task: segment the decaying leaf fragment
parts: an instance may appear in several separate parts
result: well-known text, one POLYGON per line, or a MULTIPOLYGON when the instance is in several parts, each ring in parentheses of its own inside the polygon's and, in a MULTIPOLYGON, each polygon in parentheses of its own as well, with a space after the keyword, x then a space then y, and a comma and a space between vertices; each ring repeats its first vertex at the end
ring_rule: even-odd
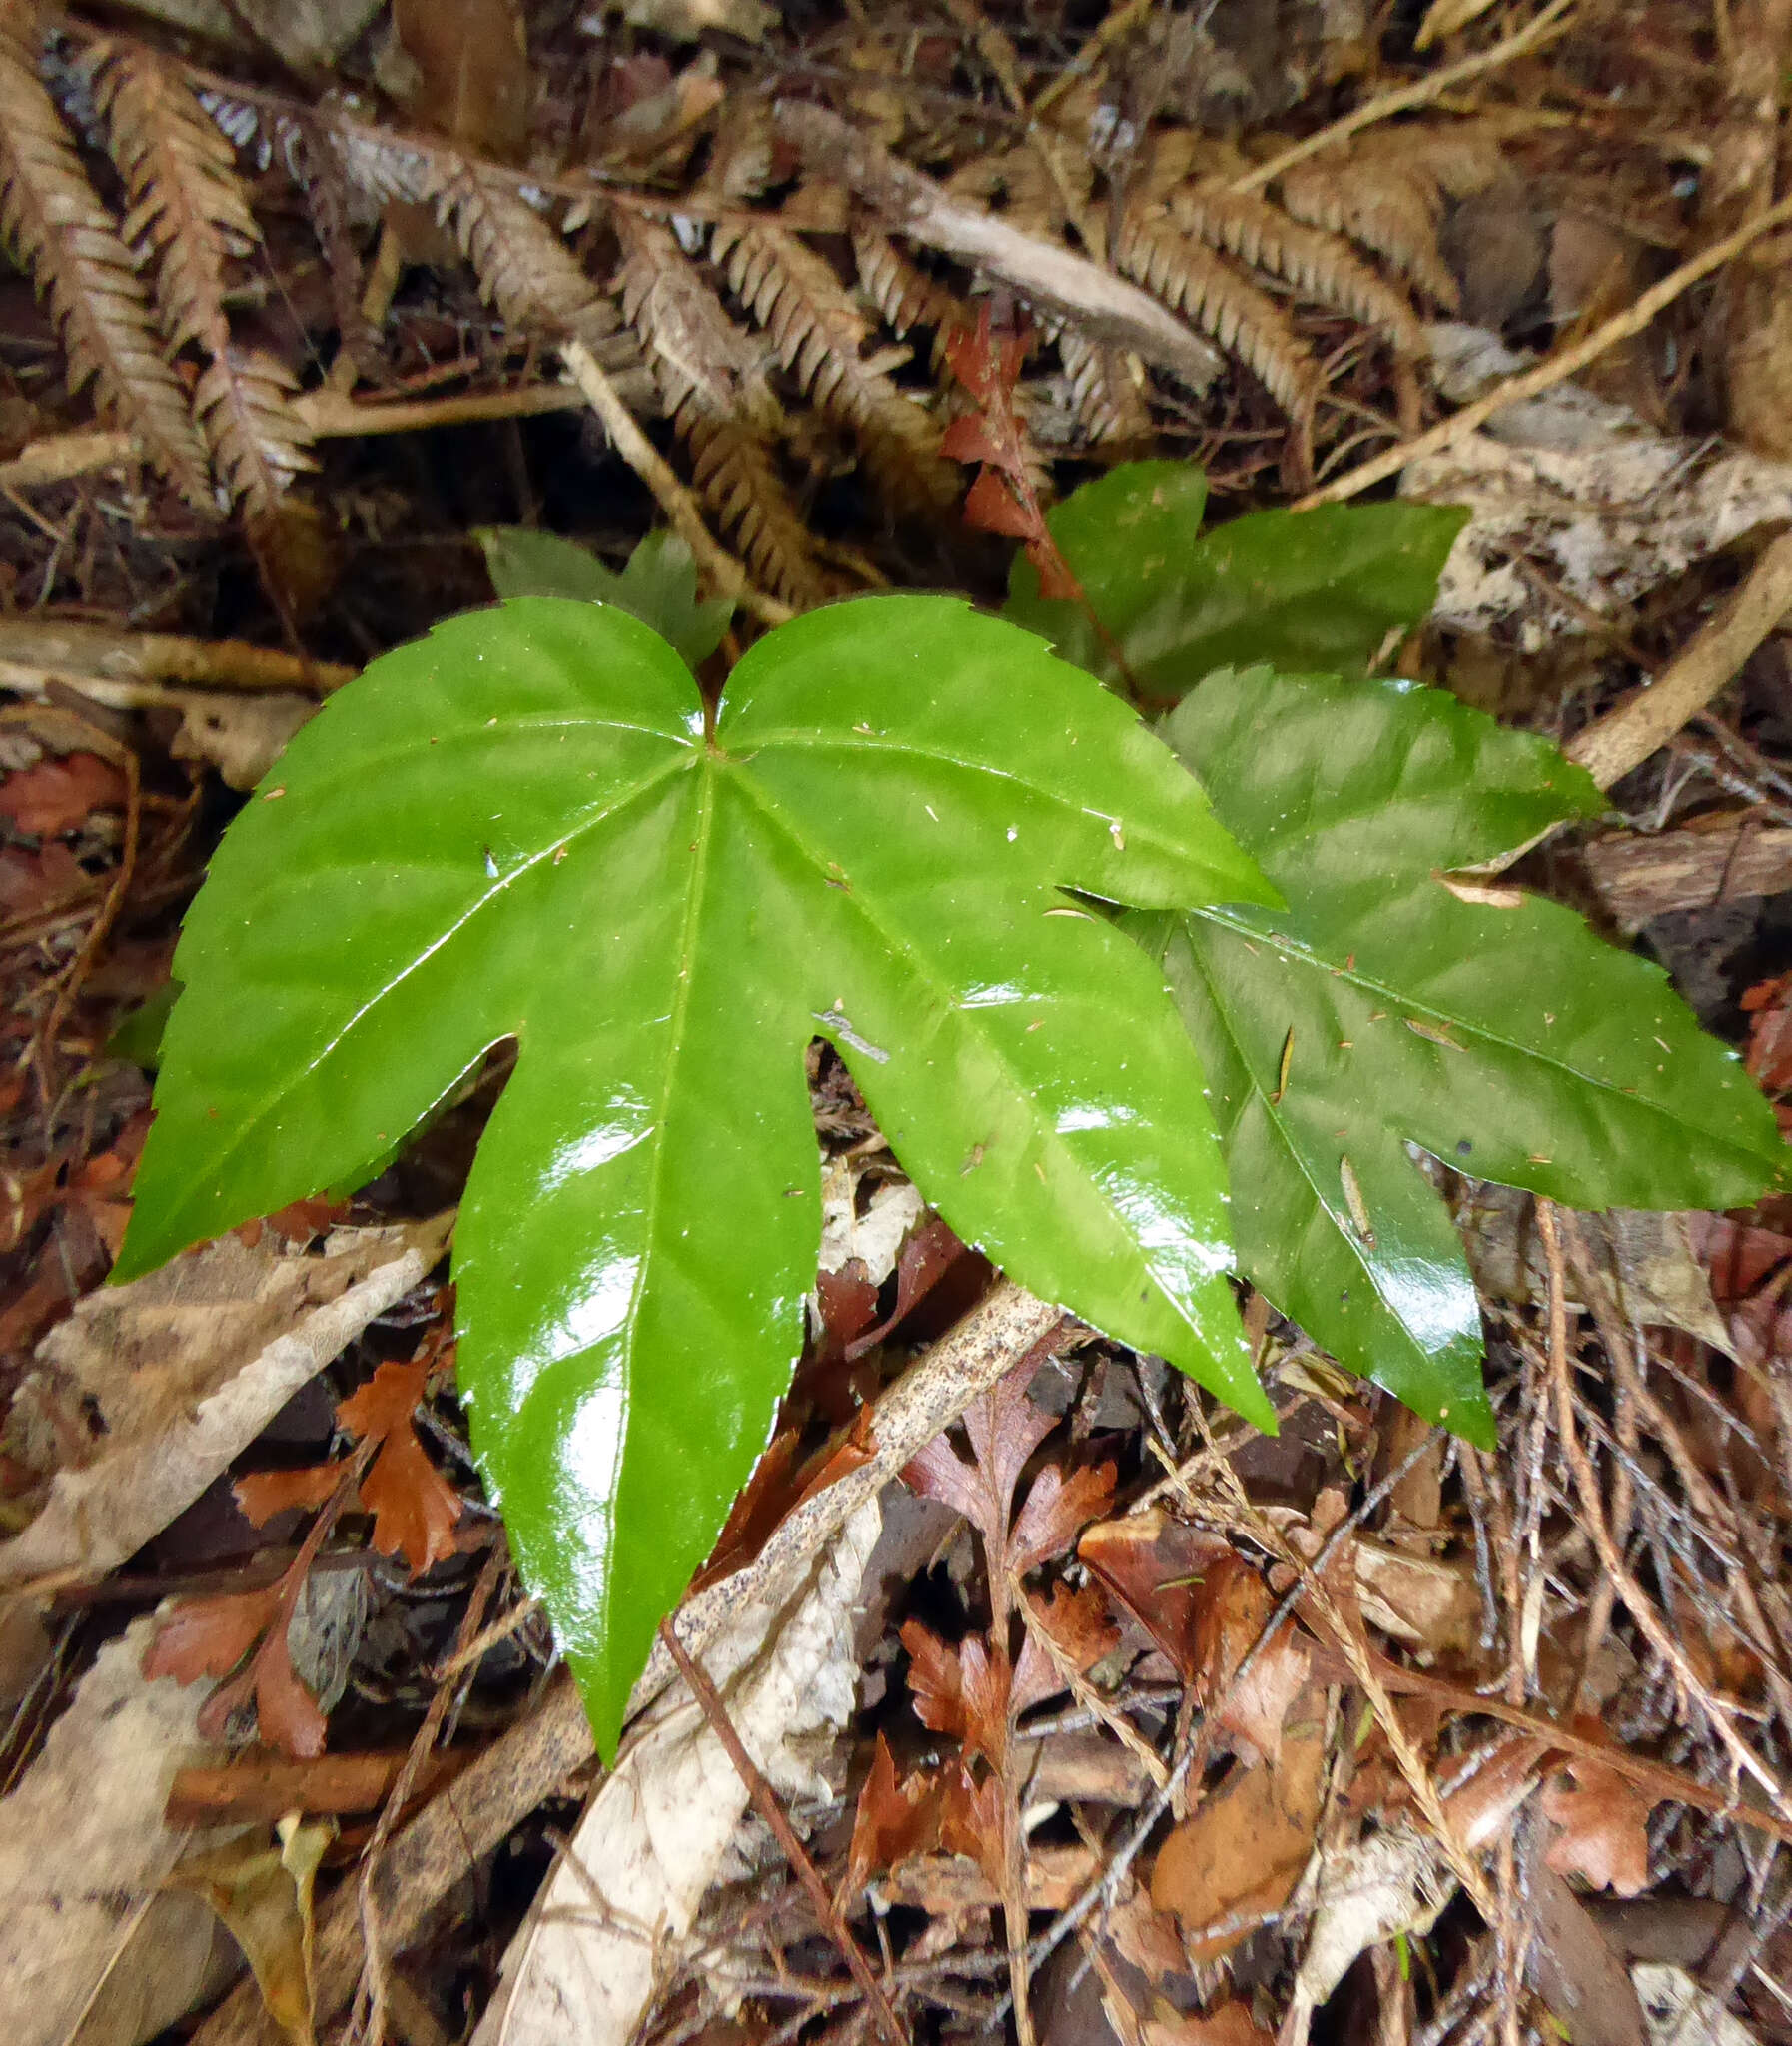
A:
POLYGON ((43 1509, 27 1529, 0 1548, 0 1585, 19 1584, 61 1572, 100 1573, 122 1562, 197 1498, 253 1441, 290 1397, 382 1313, 422 1280, 445 1246, 449 1218, 400 1228, 334 1231, 322 1257, 279 1255, 267 1238, 252 1251, 234 1237, 224 1237, 131 1284, 93 1293, 40 1346, 38 1369, 20 1396, 29 1406, 94 1407, 104 1428, 91 1463, 55 1472, 43 1509))
POLYGON ((155 1620, 145 1615, 104 1648, 18 1787, 0 1803, 0 2033, 11 2046, 61 2046, 85 2011, 111 2046, 132 2046, 180 2017, 213 1979, 210 1913, 194 1899, 156 1895, 189 1842, 187 1833, 165 1826, 162 1812, 177 1768, 223 1758, 196 1731, 202 1693, 175 1682, 145 1680, 139 1665, 155 1620))

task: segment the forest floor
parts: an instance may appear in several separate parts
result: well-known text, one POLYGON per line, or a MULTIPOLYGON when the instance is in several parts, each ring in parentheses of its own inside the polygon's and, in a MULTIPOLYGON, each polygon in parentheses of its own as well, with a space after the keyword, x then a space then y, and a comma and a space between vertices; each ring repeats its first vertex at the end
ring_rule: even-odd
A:
POLYGON ((733 1615, 726 1702, 665 1692, 606 1779, 546 1617, 514 1570, 456 1404, 448 1234, 502 1061, 352 1197, 307 1200, 109 1290, 145 1134, 176 933, 222 830, 304 720, 369 659, 490 596, 482 529, 566 533, 612 564, 669 521, 749 637, 788 611, 887 585, 1000 596, 1009 552, 941 432, 972 409, 945 345, 987 313, 1027 349, 1015 395, 1031 483, 1046 504, 1117 462, 1169 456, 1207 471, 1212 516, 1399 494, 1472 509, 1429 623, 1385 650, 1391 669, 1564 743, 1655 695, 1604 774, 1614 814, 1530 853, 1517 875, 1655 960, 1772 1098, 1792 1090, 1792 6, 1786 1, 1163 0, 129 0, 57 10, 0 0, 0 201, 17 262, 0 283, 0 2035, 20 2046, 384 2039, 723 2046, 1013 2035, 1019 2046, 1792 2042, 1792 1199, 1724 1214, 1570 1216, 1451 1177, 1483 1311, 1498 1450, 1479 1453, 1341 1368, 1256 1294, 1244 1314, 1283 1432, 1261 1438, 1166 1368, 1076 1326, 1004 1338, 996 1274, 923 1207, 832 1052, 810 1060, 829 1223, 807 1350, 775 1437, 685 1613, 733 1615), (1008 1374, 850 1514, 814 1511, 918 1380, 1009 1339, 1008 1374), (820 1673, 752 1602, 803 1529, 801 1605, 832 1628, 820 1673), (717 1744, 728 1718, 781 1750, 775 1827, 717 1744), (991 1721, 975 1672, 1015 1658, 1016 1686, 991 1721), (1035 1537, 1027 1591, 1004 1562, 1018 1511, 1035 1537))

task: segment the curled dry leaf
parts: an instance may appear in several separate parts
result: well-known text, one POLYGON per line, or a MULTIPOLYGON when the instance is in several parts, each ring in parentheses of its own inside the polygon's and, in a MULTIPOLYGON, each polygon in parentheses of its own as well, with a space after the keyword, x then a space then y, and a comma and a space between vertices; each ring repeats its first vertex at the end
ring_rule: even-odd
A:
POLYGON ((1277 1603, 1257 1571, 1234 1553, 1216 1559, 1207 1574, 1197 1626, 1199 1661, 1196 1692, 1201 1701, 1218 1700, 1216 1726, 1229 1737, 1274 1766, 1280 1759, 1284 1725, 1308 1682, 1312 1653, 1286 1623, 1258 1646, 1277 1603))
POLYGON ((1435 1842, 1402 1823, 1323 1858, 1307 1949, 1297 1975, 1294 2012, 1289 2021, 1292 2036, 1305 2037, 1305 2024, 1312 2011, 1329 1999, 1357 1955, 1396 1936, 1426 1933, 1455 1887, 1435 1842))
POLYGON ((1112 1507, 1116 1473, 1114 1463, 1074 1468, 1068 1475, 1056 1464, 1048 1464, 1035 1479, 1011 1531, 1007 1559, 1008 1569, 1021 1574, 1071 1547, 1083 1526, 1105 1514, 1112 1507))
POLYGON ((1203 1606, 1202 1589, 1208 1569, 1233 1552, 1224 1538, 1175 1521, 1160 1509, 1155 1508, 1086 1529, 1078 1545, 1078 1555, 1114 1597, 1141 1624, 1187 1682, 1195 1680, 1203 1663, 1197 1632, 1203 1606))
POLYGON ((335 1824, 304 1824, 295 1813, 280 1820, 277 1842, 256 1835, 184 1860, 169 1877, 169 1885, 200 1897, 227 1927, 249 1961, 267 2011, 291 2046, 314 2046, 314 2006, 311 1964, 314 1878, 321 1859, 335 1833, 335 1824))

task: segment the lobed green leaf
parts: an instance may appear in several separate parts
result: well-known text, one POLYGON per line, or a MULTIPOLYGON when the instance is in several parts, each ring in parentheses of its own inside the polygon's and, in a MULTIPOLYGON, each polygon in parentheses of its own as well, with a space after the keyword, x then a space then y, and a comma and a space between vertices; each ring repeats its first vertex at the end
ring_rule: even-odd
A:
POLYGON ((1236 1320, 1224 1165, 1193 1049, 1154 966, 1091 901, 1169 909, 1281 899, 1220 825, 1199 785, 1117 699, 1027 635, 949 599, 889 596, 816 611, 759 641, 732 675, 710 738, 693 678, 663 640, 613 605, 530 597, 456 619, 377 662, 302 731, 226 837, 178 947, 181 980, 120 1276, 143 1271, 193 1240, 368 1171, 501 1039, 519 1050, 470 1174, 455 1243, 461 1378, 479 1455, 529 1580, 545 1597, 607 1747, 659 1617, 678 1598, 763 1444, 797 1349, 819 1241, 819 1174, 802 1064, 815 1034, 835 1043, 914 1178, 955 1229, 1019 1279, 1122 1340, 1173 1359, 1255 1420, 1272 1420, 1236 1320))

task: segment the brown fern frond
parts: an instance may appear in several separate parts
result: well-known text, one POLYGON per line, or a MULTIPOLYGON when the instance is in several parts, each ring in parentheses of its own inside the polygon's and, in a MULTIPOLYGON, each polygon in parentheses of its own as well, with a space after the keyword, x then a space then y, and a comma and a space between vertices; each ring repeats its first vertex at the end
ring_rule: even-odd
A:
POLYGON ((769 221, 718 230, 711 252, 733 291, 767 332, 779 359, 820 411, 852 435, 862 449, 867 466, 895 499, 925 513, 936 513, 957 498, 958 478, 938 455, 938 430, 931 416, 861 352, 872 330, 829 263, 797 236, 769 221))
POLYGON ((298 381, 272 356, 234 347, 225 303, 229 265, 252 251, 261 239, 229 140, 204 113, 182 74, 145 46, 101 44, 88 54, 89 75, 132 206, 123 230, 129 242, 154 248, 158 260, 157 294, 165 329, 175 349, 195 344, 209 360, 194 393, 194 407, 222 478, 253 518, 270 513, 299 471, 316 467, 308 452, 309 435, 292 404, 298 381))
POLYGON ((1117 461, 1146 447, 1153 437, 1154 427, 1141 384, 1143 373, 1134 356, 1114 345, 1091 340, 1066 327, 1057 343, 1071 397, 1091 448, 1117 461))
POLYGON ((1169 194, 1165 203, 1170 219, 1179 230, 1258 269, 1285 278, 1305 299, 1345 313, 1386 335, 1396 354, 1409 358, 1424 354, 1423 330, 1408 300, 1363 264, 1337 235, 1297 222, 1281 210, 1255 197, 1198 186, 1182 186, 1169 194))
POLYGON ((618 280, 625 317, 639 336, 674 428, 691 450, 694 482, 762 585, 799 608, 825 601, 832 590, 815 557, 807 529, 775 466, 768 440, 781 418, 756 347, 735 323, 666 227, 619 209, 614 223, 623 258, 618 280))
POLYGON ((507 325, 525 333, 545 328, 553 335, 580 339, 603 359, 610 353, 601 347, 619 326, 615 310, 556 232, 519 194, 513 180, 482 172, 449 152, 441 152, 425 171, 426 188, 442 222, 453 233, 483 291, 507 325))
POLYGON ((11 242, 48 303, 66 350, 71 390, 92 382, 98 409, 115 424, 136 434, 149 456, 196 508, 216 509, 204 452, 180 383, 162 354, 148 299, 114 219, 93 189, 36 69, 36 44, 27 9, 0 10, 0 229, 11 242))
POLYGON ((1437 182, 1415 162, 1410 167, 1358 153, 1348 157, 1327 154, 1292 168, 1278 181, 1281 204, 1297 221, 1350 238, 1381 256, 1435 303, 1453 312, 1459 304, 1459 289, 1437 246, 1442 201, 1437 182))
POLYGON ((933 328, 938 333, 975 326, 975 314, 963 298, 930 276, 881 229, 864 223, 854 226, 852 242, 860 292, 894 334, 903 339, 917 326, 933 328))
POLYGON ((699 392, 710 411, 737 411, 751 425, 767 435, 777 429, 779 409, 766 377, 764 351, 731 319, 720 299, 681 249, 672 231, 657 222, 618 210, 615 227, 623 259, 618 279, 624 316, 640 338, 672 410, 681 402, 686 388, 699 392))
POLYGON ((1304 418, 1311 409, 1320 383, 1317 362, 1274 301, 1235 270, 1218 253, 1178 229, 1160 207, 1139 204, 1128 209, 1114 251, 1119 267, 1209 333, 1224 348, 1238 356, 1293 418, 1304 418))

